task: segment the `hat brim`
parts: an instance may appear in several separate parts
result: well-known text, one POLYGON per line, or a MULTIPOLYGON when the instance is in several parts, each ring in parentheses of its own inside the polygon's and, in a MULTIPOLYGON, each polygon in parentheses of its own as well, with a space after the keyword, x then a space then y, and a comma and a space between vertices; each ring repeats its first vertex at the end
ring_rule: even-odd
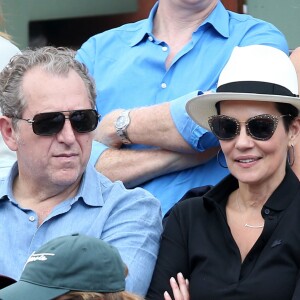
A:
POLYGON ((71 290, 66 289, 62 289, 46 287, 38 285, 23 281, 19 281, 5 288, 0 290, 0 299, 3 300, 29 299, 32 300, 50 300, 57 297, 65 294, 71 290))
POLYGON ((217 115, 216 104, 221 101, 231 100, 236 101, 240 100, 245 101, 271 102, 281 103, 285 103, 290 104, 294 106, 300 111, 300 101, 299 97, 280 96, 276 95, 262 94, 240 93, 209 93, 200 95, 189 100, 186 105, 186 110, 189 115, 197 124, 206 129, 210 131, 210 128, 208 122, 208 118, 213 115, 217 115))

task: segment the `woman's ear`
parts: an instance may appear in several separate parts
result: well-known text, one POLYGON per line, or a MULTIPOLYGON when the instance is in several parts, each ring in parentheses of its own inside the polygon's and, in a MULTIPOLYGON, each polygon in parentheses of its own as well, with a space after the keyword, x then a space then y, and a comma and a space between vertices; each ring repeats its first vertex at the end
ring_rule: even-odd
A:
POLYGON ((3 139, 8 148, 13 151, 16 151, 18 147, 17 146, 16 133, 13 127, 12 126, 12 119, 1 115, 0 118, 0 131, 3 139))
POLYGON ((300 147, 300 117, 297 117, 292 123, 289 129, 289 145, 294 145, 298 143, 300 147))

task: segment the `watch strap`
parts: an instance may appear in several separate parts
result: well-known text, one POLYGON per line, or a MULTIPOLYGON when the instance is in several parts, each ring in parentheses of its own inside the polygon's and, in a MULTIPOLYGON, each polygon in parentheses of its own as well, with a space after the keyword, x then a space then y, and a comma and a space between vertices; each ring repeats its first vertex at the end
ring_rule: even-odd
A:
POLYGON ((116 132, 118 136, 119 136, 122 141, 123 144, 132 144, 128 136, 127 129, 130 123, 130 118, 129 113, 130 115, 130 110, 125 110, 123 111, 122 111, 119 117, 125 117, 127 121, 125 125, 121 128, 116 127, 116 132))

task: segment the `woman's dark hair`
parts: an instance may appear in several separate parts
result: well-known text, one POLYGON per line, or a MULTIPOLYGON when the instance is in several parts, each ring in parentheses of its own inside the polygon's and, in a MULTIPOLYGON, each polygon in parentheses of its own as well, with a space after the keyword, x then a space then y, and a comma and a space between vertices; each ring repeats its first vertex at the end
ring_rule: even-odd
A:
POLYGON ((284 103, 275 103, 275 106, 278 111, 283 115, 290 115, 288 116, 283 118, 283 121, 286 132, 288 132, 290 126, 293 121, 298 115, 298 109, 294 106, 290 104, 284 103))
MULTIPOLYGON (((289 115, 285 117, 284 116, 283 120, 285 131, 288 132, 290 126, 293 121, 298 115, 299 114, 298 109, 294 106, 290 104, 284 103, 274 103, 275 105, 275 107, 281 115, 289 115)), ((218 116, 220 113, 220 102, 217 102, 215 106, 217 111, 218 116)))

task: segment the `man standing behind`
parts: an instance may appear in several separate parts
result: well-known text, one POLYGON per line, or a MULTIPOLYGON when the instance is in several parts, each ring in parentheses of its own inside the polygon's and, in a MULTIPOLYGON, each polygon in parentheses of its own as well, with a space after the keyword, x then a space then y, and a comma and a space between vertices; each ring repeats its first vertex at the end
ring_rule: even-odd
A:
POLYGON ((51 239, 76 232, 99 238, 109 243, 118 249, 129 270, 126 286, 127 290, 144 295, 148 288, 157 254, 161 230, 160 204, 150 193, 141 189, 126 190, 121 182, 112 183, 88 164, 92 142, 99 117, 95 107, 95 87, 84 66, 74 59, 74 54, 71 50, 46 47, 35 51, 26 51, 13 59, 0 75, 0 104, 3 114, 0 118, 0 127, 3 138, 8 147, 17 153, 17 161, 12 168, 9 176, 0 180, 0 235, 1 239, 0 256, 0 273, 18 280, 26 261, 32 252, 51 239))
POLYGON ((210 159, 216 152, 211 149, 209 154, 206 149, 218 146, 218 142, 210 133, 195 124, 185 113, 186 98, 170 101, 192 92, 188 98, 197 95, 196 89, 204 91, 215 89, 219 75, 230 56, 234 47, 256 44, 262 44, 276 47, 288 53, 287 43, 283 35, 273 25, 250 16, 227 11, 219 0, 160 0, 154 6, 148 19, 114 29, 92 37, 78 50, 77 59, 85 63, 96 82, 97 90, 97 107, 104 118, 98 127, 96 139, 99 143, 94 144, 91 158, 97 169, 113 180, 121 179, 127 187, 142 186, 156 196, 161 202, 164 213, 190 189, 202 185, 214 185, 229 172, 219 165, 216 157, 210 159), (119 149, 122 143, 126 145, 119 149))

